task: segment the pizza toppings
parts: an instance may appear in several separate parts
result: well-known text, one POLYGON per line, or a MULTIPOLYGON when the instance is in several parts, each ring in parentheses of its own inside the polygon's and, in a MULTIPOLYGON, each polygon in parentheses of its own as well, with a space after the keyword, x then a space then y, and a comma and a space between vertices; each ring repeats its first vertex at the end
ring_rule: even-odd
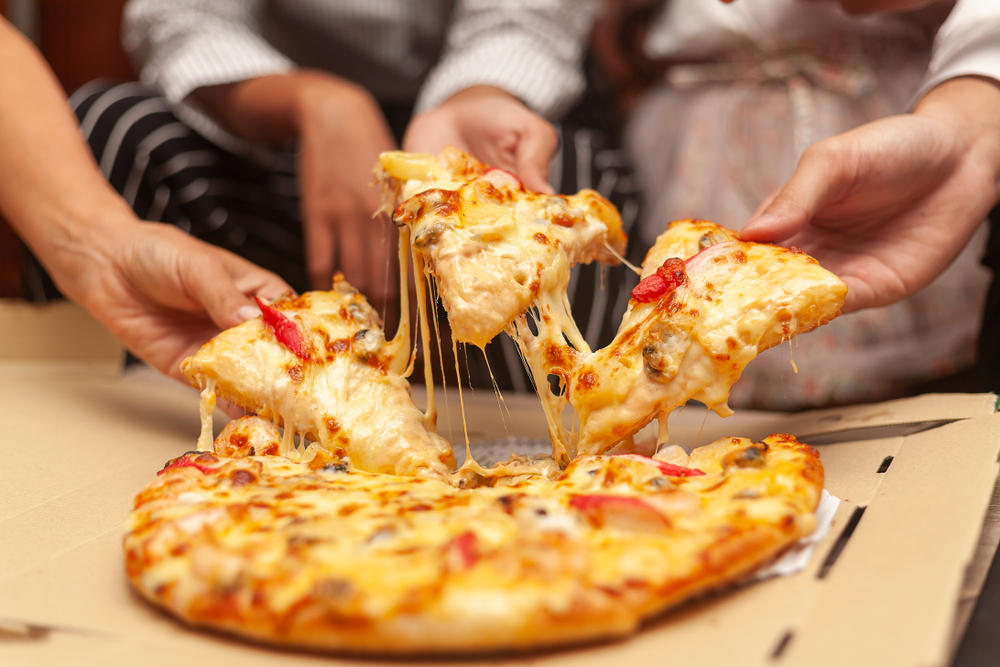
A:
POLYGON ((475 565, 479 558, 476 534, 471 531, 465 531, 453 539, 448 548, 448 556, 451 561, 457 564, 459 570, 470 570, 475 565))
POLYGON ((640 303, 647 303, 660 299, 686 283, 687 279, 684 261, 678 258, 668 258, 653 274, 645 278, 632 290, 631 295, 633 299, 640 303))
POLYGON ((610 527, 622 530, 635 531, 661 531, 669 527, 669 520, 646 502, 637 497, 616 495, 594 494, 574 496, 570 501, 569 506, 583 513, 595 528, 610 527))
POLYGON ((255 300, 262 313, 264 321, 280 343, 287 349, 301 359, 310 360, 310 354, 303 333, 295 322, 286 316, 279 310, 270 305, 258 296, 254 296, 255 300))
POLYGON ((665 475, 673 477, 687 477, 704 475, 704 472, 696 468, 692 468, 679 465, 636 454, 616 454, 615 457, 641 461, 655 466, 665 475))
MULTIPOLYGON (((124 542, 126 570, 133 585, 143 596, 187 621, 271 642, 359 653, 439 654, 526 648, 631 633, 643 619, 728 582, 740 580, 813 529, 813 513, 823 482, 815 451, 787 436, 771 436, 759 444, 735 438, 694 450, 692 459, 724 479, 693 476, 681 486, 671 483, 654 460, 638 456, 598 456, 575 460, 571 468, 552 478, 523 469, 504 486, 481 485, 460 491, 445 482, 363 472, 314 445, 312 460, 293 461, 279 456, 220 457, 206 452, 183 455, 138 495, 124 542), (749 448, 762 466, 723 465, 728 456, 749 448), (712 577, 704 576, 706 561, 713 564, 712 577), (196 467, 201 474, 184 473, 183 467, 196 467)), ((245 420, 235 432, 252 440, 271 438, 269 427, 260 437, 247 432, 263 423, 245 420)))
POLYGON ((195 468, 204 474, 211 474, 216 468, 215 464, 220 463, 220 459, 212 453, 206 452, 191 451, 169 461, 156 475, 161 475, 170 470, 178 469, 186 467, 191 467, 195 468))

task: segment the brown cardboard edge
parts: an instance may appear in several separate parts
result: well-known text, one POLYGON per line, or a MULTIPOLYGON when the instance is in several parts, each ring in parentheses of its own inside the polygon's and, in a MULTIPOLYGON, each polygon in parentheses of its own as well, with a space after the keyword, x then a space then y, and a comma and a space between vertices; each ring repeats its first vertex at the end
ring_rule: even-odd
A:
MULTIPOLYGON (((926 394, 878 403, 827 408, 790 415, 785 423, 790 432, 801 438, 831 434, 841 434, 847 432, 910 424, 932 424, 948 422, 992 414, 996 411, 997 395, 992 393, 972 394, 955 393, 951 394, 926 394)), ((869 431, 869 440, 875 432, 869 431)))
POLYGON ((776 665, 877 665, 882 666, 945 665, 951 646, 951 629, 965 569, 971 561, 998 473, 1000 414, 965 420, 906 437, 834 568, 827 577, 828 587, 808 618, 796 630, 796 635, 776 665), (948 438, 962 444, 951 449, 951 459, 937 462, 940 438, 948 438), (879 604, 884 598, 894 601, 892 605, 879 604))

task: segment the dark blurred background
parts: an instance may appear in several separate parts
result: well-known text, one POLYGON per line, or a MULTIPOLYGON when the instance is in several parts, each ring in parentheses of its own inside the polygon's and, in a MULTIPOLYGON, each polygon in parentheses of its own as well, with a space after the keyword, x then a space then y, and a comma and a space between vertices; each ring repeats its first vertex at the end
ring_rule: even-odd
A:
MULTIPOLYGON (((126 0, 0 0, 0 13, 35 42, 49 63, 67 95, 86 82, 99 78, 134 79, 135 73, 121 46, 120 31, 122 10, 126 0)), ((22 295, 19 258, 20 252, 19 243, 10 227, 0 217, 0 297, 18 297, 22 295)))

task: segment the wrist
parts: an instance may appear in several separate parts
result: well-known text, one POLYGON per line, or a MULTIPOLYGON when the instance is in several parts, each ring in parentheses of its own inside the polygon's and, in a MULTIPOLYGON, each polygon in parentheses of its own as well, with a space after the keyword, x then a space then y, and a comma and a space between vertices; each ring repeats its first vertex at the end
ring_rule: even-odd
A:
POLYGON ((994 80, 976 76, 964 76, 945 81, 931 90, 915 105, 913 114, 942 123, 946 126, 959 143, 958 149, 975 159, 982 160, 993 175, 995 184, 1000 195, 1000 84, 994 80))
POLYGON ((475 101, 484 99, 491 100, 502 99, 524 105, 524 102, 514 95, 501 88, 488 85, 475 85, 463 89, 455 93, 441 103, 441 107, 451 104, 467 101, 475 101))
POLYGON ((89 195, 68 199, 72 204, 53 207, 44 213, 45 219, 42 224, 32 226, 37 232, 25 237, 25 241, 45 267, 60 290, 70 299, 85 305, 92 286, 99 276, 114 265, 114 255, 125 243, 125 238, 143 223, 134 214, 125 202, 112 192, 96 192, 89 195))
POLYGON ((296 137, 301 137, 312 128, 331 119, 343 118, 346 110, 350 116, 354 113, 374 114, 381 117, 381 111, 373 96, 361 86, 327 73, 308 70, 300 70, 291 75, 293 95, 292 108, 292 122, 295 128, 296 137))

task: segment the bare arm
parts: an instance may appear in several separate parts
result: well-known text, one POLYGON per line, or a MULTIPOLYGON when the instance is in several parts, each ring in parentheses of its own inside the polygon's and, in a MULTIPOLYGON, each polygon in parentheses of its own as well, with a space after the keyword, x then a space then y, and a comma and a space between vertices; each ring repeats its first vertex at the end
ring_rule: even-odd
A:
POLYGON ((0 18, 0 152, 0 211, 49 271, 62 292, 85 307, 136 354, 160 370, 181 378, 177 364, 222 328, 232 326, 255 314, 249 294, 278 295, 289 288, 281 279, 229 253, 196 240, 170 227, 141 222, 102 177, 83 139, 58 83, 32 44, 0 18))

